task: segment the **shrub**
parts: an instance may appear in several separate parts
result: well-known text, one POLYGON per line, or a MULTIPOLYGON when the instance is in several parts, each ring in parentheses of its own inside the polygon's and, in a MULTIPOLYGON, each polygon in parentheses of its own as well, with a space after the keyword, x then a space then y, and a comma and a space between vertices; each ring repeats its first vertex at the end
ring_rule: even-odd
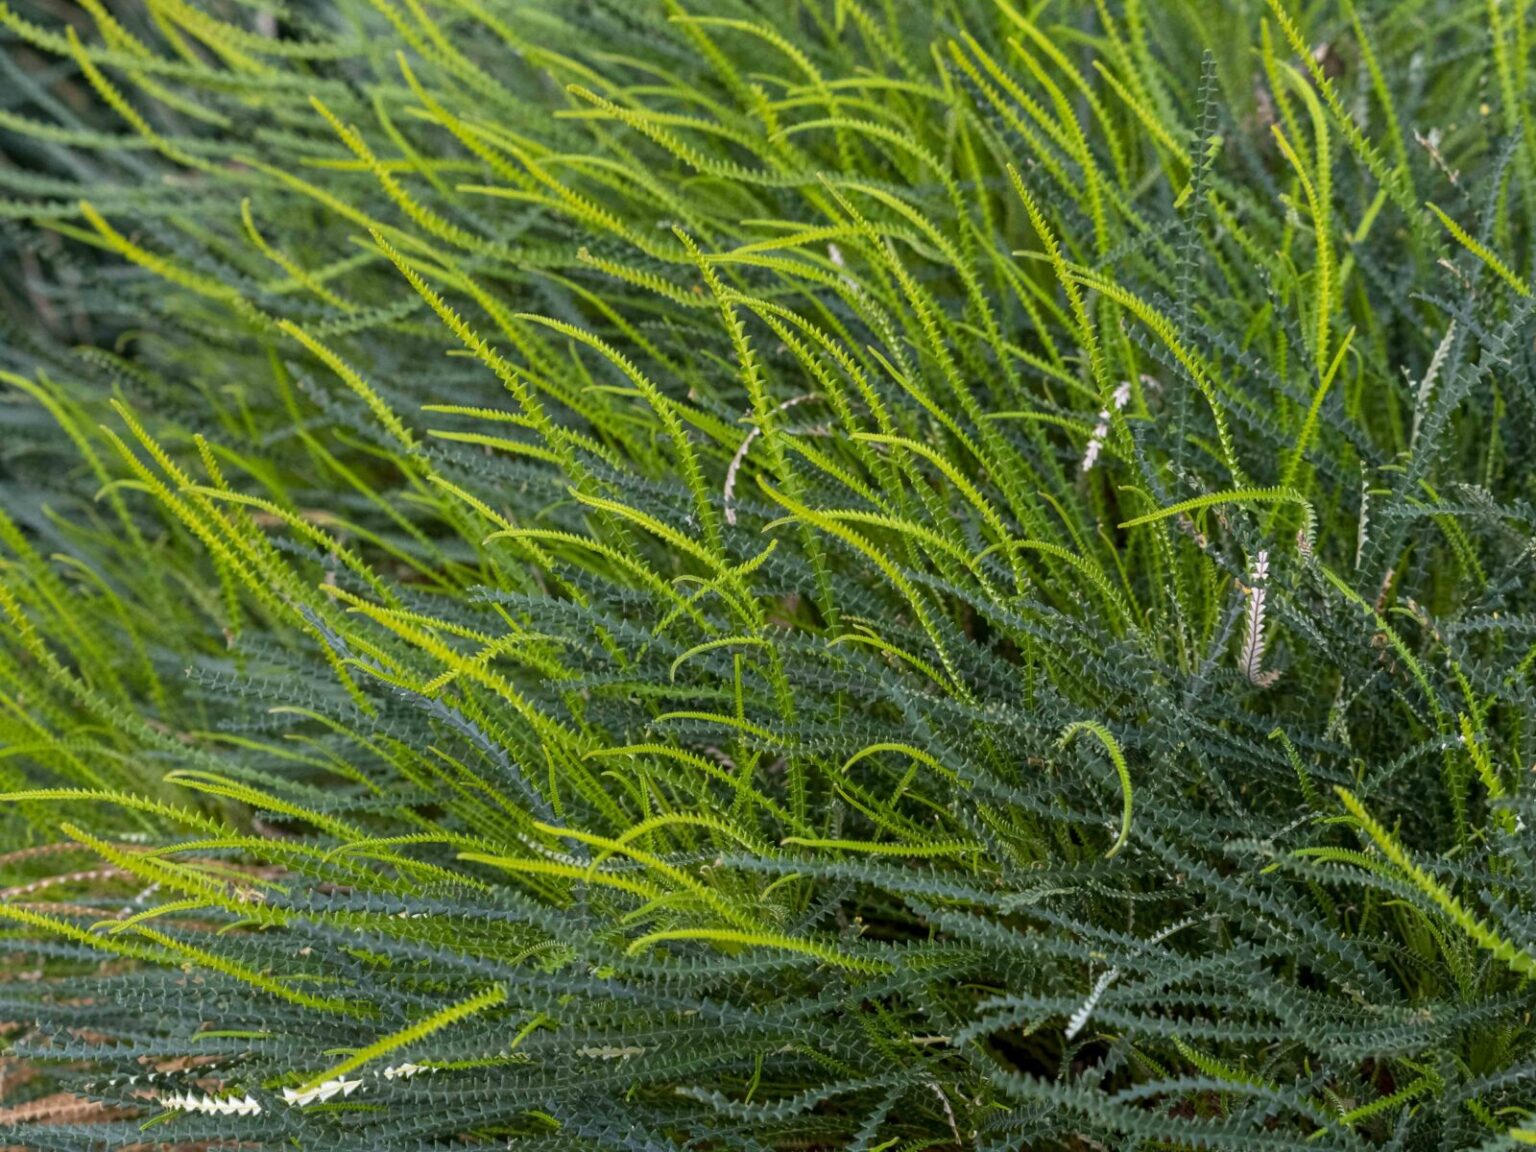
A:
POLYGON ((678 1149, 1494 1149, 1536 1143, 1533 718, 1536 365, 1530 268, 1536 194, 1528 3, 1138 0, 147 0, 2 4, 0 511, 0 922, 9 1079, 0 1139, 30 1147, 678 1149))

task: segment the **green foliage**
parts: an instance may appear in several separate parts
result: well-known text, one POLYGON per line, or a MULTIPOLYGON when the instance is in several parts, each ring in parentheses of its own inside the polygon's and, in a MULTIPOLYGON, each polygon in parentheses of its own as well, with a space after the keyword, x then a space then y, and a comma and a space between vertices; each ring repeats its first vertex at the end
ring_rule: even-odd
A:
POLYGON ((1536 149, 1528 0, 1240 0, 7 0, 0 11, 0 1011, 8 1050, 0 1142, 33 1148, 574 1149, 1500 1149, 1536 1141, 1536 786, 1536 471, 1520 457, 1536 440, 1536 149))

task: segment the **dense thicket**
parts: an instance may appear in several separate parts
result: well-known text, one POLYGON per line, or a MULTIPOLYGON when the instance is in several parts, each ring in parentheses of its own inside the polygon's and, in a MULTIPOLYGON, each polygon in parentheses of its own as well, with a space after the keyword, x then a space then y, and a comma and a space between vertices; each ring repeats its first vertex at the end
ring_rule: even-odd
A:
POLYGON ((1536 204, 1530 0, 158 0, 12 0, 0 6, 0 1022, 5 1044, 0 1140, 25 1147, 677 1149, 1501 1149, 1536 1143, 1535 580, 1536 327, 1530 280, 1536 204))

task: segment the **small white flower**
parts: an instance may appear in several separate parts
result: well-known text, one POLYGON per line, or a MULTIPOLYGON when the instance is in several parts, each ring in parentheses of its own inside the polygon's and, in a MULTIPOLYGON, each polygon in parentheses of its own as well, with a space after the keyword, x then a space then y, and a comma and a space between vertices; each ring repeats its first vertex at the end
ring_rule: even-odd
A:
POLYGON ((1109 430, 1109 413, 1106 409, 1099 413, 1099 421, 1095 428, 1087 445, 1081 466, 1081 471, 1085 473, 1093 468, 1101 451, 1109 430))
MULTIPOLYGON (((1095 465, 1109 433, 1110 409, 1099 411, 1097 424, 1086 447, 1081 466, 1082 473, 1090 471, 1095 465)), ((1131 386, 1129 381, 1124 381, 1112 392, 1112 403, 1115 411, 1122 410, 1131 399, 1131 386)))

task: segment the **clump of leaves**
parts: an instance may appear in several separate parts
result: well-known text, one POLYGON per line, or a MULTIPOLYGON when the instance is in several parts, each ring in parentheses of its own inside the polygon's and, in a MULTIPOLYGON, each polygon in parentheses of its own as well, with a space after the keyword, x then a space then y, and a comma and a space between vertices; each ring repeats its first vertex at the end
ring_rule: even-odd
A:
POLYGON ((1536 384, 1530 250, 1536 223, 1528 3, 929 0, 12 0, 0 7, 0 422, 0 1015, 9 1049, 0 1141, 32 1147, 677 1149, 1504 1148, 1536 1143, 1536 878, 1532 765, 1536 384))

